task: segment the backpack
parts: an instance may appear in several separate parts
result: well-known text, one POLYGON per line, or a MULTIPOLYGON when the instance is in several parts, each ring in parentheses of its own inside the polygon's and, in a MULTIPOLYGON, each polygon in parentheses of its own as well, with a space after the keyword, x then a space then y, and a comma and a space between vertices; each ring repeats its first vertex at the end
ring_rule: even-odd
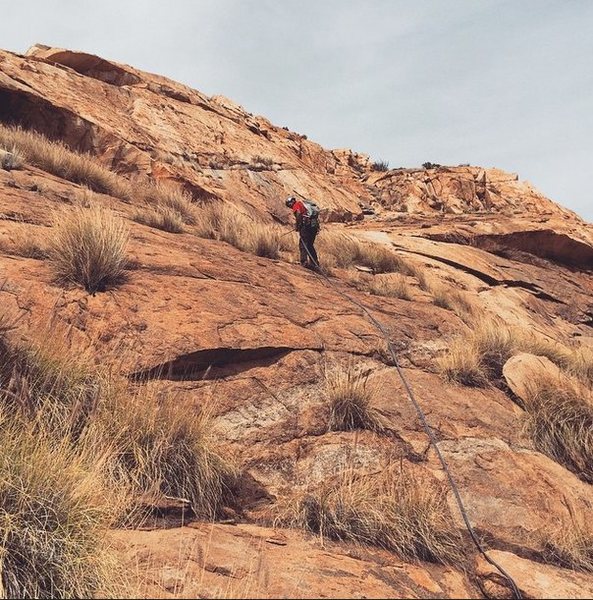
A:
POLYGON ((316 203, 311 200, 303 200, 303 204, 307 210, 307 214, 303 216, 304 221, 312 227, 318 229, 319 229, 320 225, 319 221, 320 209, 316 203))

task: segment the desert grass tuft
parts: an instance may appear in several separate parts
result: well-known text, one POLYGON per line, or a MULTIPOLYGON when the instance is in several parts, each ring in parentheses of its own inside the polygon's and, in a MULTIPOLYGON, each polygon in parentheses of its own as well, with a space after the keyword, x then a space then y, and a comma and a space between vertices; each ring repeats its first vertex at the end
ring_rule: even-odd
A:
POLYGON ((433 296, 433 301, 435 305, 453 312, 463 320, 467 322, 475 318, 477 312, 477 308, 475 303, 467 293, 456 289, 451 286, 429 282, 427 291, 433 296))
POLYGON ((0 147, 0 168, 9 171, 18 169, 22 167, 24 163, 24 157, 22 153, 14 144, 10 150, 2 150, 0 147))
POLYGON ((593 388, 593 348, 587 346, 583 346, 574 349, 565 357, 562 365, 561 365, 566 372, 583 382, 590 387, 593 388))
POLYGON ((585 518, 577 518, 571 510, 571 519, 567 522, 549 526, 539 533, 539 540, 543 548, 543 558, 549 563, 561 566, 569 569, 593 573, 593 529, 585 518))
POLYGON ((290 526, 303 528, 333 540, 353 542, 387 549, 406 559, 423 560, 446 564, 461 561, 460 534, 454 529, 446 500, 445 490, 437 484, 405 468, 390 467, 377 476, 357 476, 349 472, 342 475, 337 483, 326 485, 305 495, 297 505, 293 513, 281 516, 279 521, 290 526))
POLYGON ((280 252, 284 247, 282 236, 284 232, 278 225, 259 222, 251 219, 232 205, 228 204, 211 203, 202 207, 199 212, 196 221, 196 234, 200 237, 224 241, 245 252, 249 252, 258 256, 274 259, 280 257, 280 252))
POLYGON ((512 331, 502 323, 494 319, 485 319, 478 324, 475 329, 451 342, 448 353, 439 360, 440 369, 448 379, 465 385, 485 387, 489 381, 499 381, 502 377, 502 369, 505 363, 517 351, 517 343, 512 331))
MULTIPOLYGON (((0 427, 0 567, 1 596, 11 598, 50 598, 119 597, 113 585, 116 574, 115 563, 110 554, 106 537, 107 529, 119 519, 119 503, 116 495, 110 493, 99 471, 89 470, 90 461, 62 440, 50 440, 2 416, 0 427)), ((100 457, 92 457, 96 464, 100 457)))
POLYGON ((48 244, 49 257, 57 279, 62 282, 79 284, 92 293, 101 291, 120 282, 123 276, 127 264, 126 253, 129 235, 127 225, 111 211, 99 207, 85 208, 78 207, 56 216, 54 228, 48 244))
POLYGON ((409 263, 388 247, 381 244, 370 242, 363 242, 349 235, 333 230, 323 230, 319 237, 320 254, 322 261, 327 262, 328 266, 332 266, 345 268, 356 264, 370 268, 375 273, 385 273, 398 272, 404 274, 412 274, 413 270, 409 263))
POLYGON ((0 397, 2 404, 15 418, 19 418, 41 433, 62 439, 77 440, 95 414, 97 407, 111 392, 112 387, 109 372, 91 361, 89 353, 80 348, 74 349, 68 345, 66 333, 52 324, 43 332, 38 332, 26 343, 17 344, 5 338, 1 346, 2 362, 0 369, 0 397))
POLYGON ((283 232, 278 226, 270 224, 258 223, 252 223, 250 228, 247 231, 247 239, 246 250, 251 252, 258 256, 274 259, 279 258, 281 249, 283 248, 282 237, 283 232))
POLYGON ((230 462, 216 453, 212 430, 212 421, 207 411, 189 414, 170 397, 159 398, 154 391, 141 388, 134 394, 116 394, 102 407, 87 434, 95 447, 116 447, 118 451, 109 467, 110 477, 115 481, 129 488, 137 495, 167 495, 190 500, 193 511, 200 517, 214 519, 229 491, 234 475, 234 468, 230 462))
POLYGON ((407 262, 391 249, 381 244, 369 242, 360 243, 358 259, 362 265, 370 268, 376 273, 388 273, 397 272, 405 274, 411 274, 410 268, 407 262))
POLYGON ((352 237, 344 233, 327 229, 323 229, 320 233, 318 239, 318 245, 321 261, 327 263, 328 266, 345 268, 351 266, 356 262, 359 252, 360 242, 352 237))
POLYGON ((563 372, 576 378, 589 387, 593 382, 593 350, 585 346, 573 348, 539 333, 519 327, 510 327, 498 319, 486 316, 477 324, 475 308, 470 303, 470 312, 466 312, 466 322, 473 327, 467 333, 452 341, 448 353, 439 360, 439 366, 448 379, 465 385, 484 386, 490 381, 501 380, 503 366, 510 357, 520 352, 525 352, 540 356, 544 356, 559 366, 563 372))
POLYGON ((388 161, 380 160, 372 163, 371 168, 374 171, 385 172, 389 170, 389 165, 388 161))
POLYGON ((139 223, 155 228, 172 233, 182 233, 186 230, 183 219, 177 211, 168 207, 162 207, 152 208, 148 207, 143 209, 139 209, 133 216, 133 220, 139 223))
POLYGON ((129 181, 113 172, 91 155, 74 152, 62 143, 49 140, 40 133, 0 124, 0 146, 13 148, 20 152, 26 161, 44 170, 64 179, 85 185, 97 192, 104 193, 129 201, 133 195, 133 188, 129 181))
POLYGON ((589 387, 593 387, 593 349, 588 346, 569 346, 556 340, 527 332, 522 336, 521 343, 521 349, 532 354, 544 356, 548 358, 557 365, 567 374, 576 378, 589 387))
POLYGON ((251 160, 251 164, 255 166, 272 167, 274 164, 274 159, 270 157, 267 157, 259 155, 254 155, 251 160))
POLYGON ((412 296, 412 288, 406 276, 400 273, 371 276, 362 274, 354 281, 354 285, 361 291, 366 291, 374 295, 396 298, 407 300, 411 300, 412 296))
POLYGON ((48 257, 48 251, 44 240, 39 235, 39 228, 35 228, 23 225, 10 234, 10 240, 2 242, 1 246, 7 253, 18 256, 40 260, 42 260, 48 257))
MULTIPOLYGON (((94 456, 106 456, 101 469, 107 481, 130 496, 149 496, 163 494, 188 499, 199 516, 213 519, 234 481, 235 472, 232 463, 217 454, 212 433, 212 421, 207 411, 191 414, 170 397, 160 397, 148 384, 135 386, 110 372, 108 368, 94 366, 86 353, 72 350, 61 335, 41 335, 36 343, 25 346, 12 346, 5 336, 0 338, 3 363, 0 372, 0 397, 3 407, 32 431, 52 439, 64 440, 94 456)), ((143 516, 134 511, 134 502, 126 501, 127 518, 133 521, 143 516)))
POLYGON ((329 368, 326 371, 324 377, 324 391, 329 403, 330 412, 329 427, 330 431, 346 431, 360 429, 375 431, 384 431, 387 427, 386 419, 372 406, 377 394, 377 388, 368 380, 368 376, 363 375, 355 370, 353 365, 329 368))
POLYGON ((507 361, 517 350, 517 341, 513 331, 495 319, 490 320, 485 319, 478 324, 473 331, 471 337, 471 341, 480 357, 480 361, 491 380, 499 380, 502 376, 502 368, 507 361))
POLYGON ((171 184, 160 182, 154 183, 138 183, 137 187, 140 195, 146 204, 150 206, 155 210, 176 214, 178 220, 187 225, 193 225, 196 223, 197 213, 196 207, 192 200, 192 196, 187 192, 171 184))
POLYGON ((589 483, 593 483, 593 394, 589 389, 577 382, 564 377, 560 379, 549 376, 533 383, 526 404, 526 428, 536 449, 563 465, 589 483))
POLYGON ((477 347, 465 338, 457 338, 451 342, 446 354, 439 358, 438 362, 438 366, 442 374, 450 381, 458 383, 462 385, 476 387, 486 387, 489 383, 488 374, 483 364, 477 347))

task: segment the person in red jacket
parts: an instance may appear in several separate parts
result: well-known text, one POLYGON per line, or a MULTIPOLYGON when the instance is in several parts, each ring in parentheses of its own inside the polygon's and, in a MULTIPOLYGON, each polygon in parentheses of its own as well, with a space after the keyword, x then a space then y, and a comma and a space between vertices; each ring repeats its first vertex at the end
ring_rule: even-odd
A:
POLYGON ((319 217, 319 208, 314 202, 307 200, 298 200, 291 195, 285 202, 286 206, 292 210, 295 215, 295 228, 299 233, 300 262, 302 266, 315 270, 319 268, 318 257, 314 246, 315 240, 320 228, 319 217))

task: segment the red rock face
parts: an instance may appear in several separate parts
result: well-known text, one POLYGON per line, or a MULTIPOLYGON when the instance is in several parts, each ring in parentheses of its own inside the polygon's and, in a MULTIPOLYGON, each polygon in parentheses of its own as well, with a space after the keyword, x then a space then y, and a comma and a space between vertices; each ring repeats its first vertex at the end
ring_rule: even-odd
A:
MULTIPOLYGON (((145 593, 159 597, 223 594, 264 597, 471 597, 479 594, 508 595, 508 587, 466 548, 469 566, 406 562, 387 551, 326 542, 308 533, 268 529, 276 503, 287 502, 349 466, 361 474, 374 474, 396 461, 414 462, 428 475, 442 482, 444 475, 383 349, 385 342, 375 327, 340 291, 365 304, 389 331, 406 374, 428 416, 458 484, 473 524, 526 596, 588 597, 593 589, 592 576, 544 564, 536 536, 547 524, 570 519, 571 510, 587 515, 593 503, 592 487, 559 463, 536 451, 523 428, 524 412, 506 386, 477 389, 447 383, 437 371, 437 361, 456 336, 468 331, 468 324, 453 311, 436 305, 432 294, 416 276, 404 275, 412 293, 409 300, 373 295, 352 286, 353 270, 335 269, 330 284, 289 261, 256 257, 225 243, 197 238, 190 230, 176 235, 133 222, 137 204, 97 193, 93 199, 128 220, 131 231, 129 253, 134 265, 119 288, 95 295, 56 285, 46 261, 25 257, 11 250, 15 238, 24 231, 43 239, 56 208, 68 208, 85 193, 79 186, 25 163, 20 169, 0 171, 0 279, 7 282, 0 292, 4 309, 22 314, 17 334, 25 338, 49 320, 68 331, 72 345, 91 346, 99 358, 129 348, 121 363, 125 373, 151 375, 151 385, 169 388, 189 412, 212 395, 217 432, 223 452, 234 453, 251 487, 239 497, 238 526, 201 524, 152 532, 116 531, 126 566, 146 565, 145 593), (371 431, 329 432, 322 382, 325 366, 351 360, 378 385, 377 406, 395 433, 388 437, 371 431)), ((465 167, 374 171, 368 157, 348 150, 329 150, 250 113, 223 97, 209 97, 176 82, 82 53, 36 46, 25 57, 0 51, 0 122, 34 129, 79 151, 90 153, 118 173, 175 182, 190 192, 196 204, 228 200, 263 221, 291 222, 283 200, 292 192, 316 199, 327 221, 349 222, 324 224, 320 239, 335 229, 388 246, 434 282, 464 293, 474 301, 484 319, 497 315, 505 323, 570 343, 593 341, 593 231, 578 216, 545 198, 529 185, 500 170, 465 167), (361 205, 375 211, 362 219, 361 205)))

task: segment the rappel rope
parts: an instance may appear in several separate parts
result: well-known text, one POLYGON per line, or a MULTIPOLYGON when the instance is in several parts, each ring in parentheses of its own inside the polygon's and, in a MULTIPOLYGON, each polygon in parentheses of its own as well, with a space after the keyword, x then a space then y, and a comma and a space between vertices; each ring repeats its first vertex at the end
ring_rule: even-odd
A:
POLYGON ((408 396, 414 407, 426 433, 446 474, 450 486, 453 492, 458 508, 468 532, 476 548, 489 564, 495 567, 508 582, 516 599, 521 600, 522 596, 514 580, 495 560, 488 556, 481 544, 472 526, 457 486, 446 461, 439 448, 433 431, 426 419, 424 412, 415 397, 412 389, 400 365, 388 332, 385 328, 371 313, 367 307, 338 288, 331 280, 319 267, 318 263, 314 260, 305 244, 299 240, 299 245, 304 247, 312 263, 318 269, 313 271, 316 277, 321 278, 339 294, 362 310, 386 341, 395 367, 406 390, 408 396))

